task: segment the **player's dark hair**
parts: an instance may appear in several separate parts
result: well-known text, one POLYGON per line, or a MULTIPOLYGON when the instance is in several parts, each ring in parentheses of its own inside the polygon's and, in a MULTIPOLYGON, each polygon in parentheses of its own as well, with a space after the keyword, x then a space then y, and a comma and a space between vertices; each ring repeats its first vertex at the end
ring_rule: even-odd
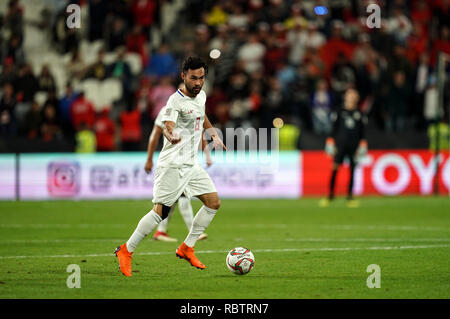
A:
POLYGON ((182 65, 182 69, 183 73, 187 73, 189 69, 194 70, 198 69, 203 67, 205 71, 205 76, 208 72, 208 66, 202 59, 198 57, 194 57, 190 56, 191 57, 186 58, 182 65))

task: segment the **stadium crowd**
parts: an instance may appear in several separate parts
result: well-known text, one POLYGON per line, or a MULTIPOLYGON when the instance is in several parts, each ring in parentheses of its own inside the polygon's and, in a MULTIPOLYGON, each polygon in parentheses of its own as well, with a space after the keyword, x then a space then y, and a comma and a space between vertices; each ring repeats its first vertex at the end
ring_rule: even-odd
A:
POLYGON ((173 13, 169 24, 165 6, 181 2, 174 0, 115 0, 43 1, 50 4, 43 12, 41 25, 35 26, 50 34, 49 39, 59 55, 70 56, 66 69, 69 81, 59 84, 51 71, 51 65, 44 64, 39 73, 34 72, 23 44, 25 36, 25 1, 9 0, 5 12, 0 20, 0 135, 2 139, 16 137, 43 141, 63 140, 73 144, 80 151, 144 150, 153 121, 167 99, 180 84, 179 65, 186 56, 197 55, 207 60, 210 67, 206 89, 208 95, 207 112, 213 124, 221 129, 228 127, 272 127, 273 118, 280 117, 296 128, 324 136, 330 132, 330 112, 340 106, 341 94, 348 86, 355 86, 361 95, 360 109, 369 115, 369 129, 395 133, 407 130, 424 131, 437 118, 448 116, 438 108, 436 68, 438 51, 450 53, 450 0, 413 0, 373 1, 339 0, 333 1, 299 0, 196 0, 184 1, 179 11, 173 13), (111 78, 120 80, 122 95, 115 103, 95 107, 83 91, 75 88, 72 82, 90 79, 101 81, 111 78), (88 29, 68 28, 65 22, 69 14, 65 10, 69 3, 76 3, 86 10, 88 29), (80 50, 81 41, 100 41, 102 45, 93 64, 86 64, 80 50), (381 7, 381 22, 379 27, 369 28, 366 8, 373 2, 381 7), (138 54, 142 68, 134 74, 124 56, 130 52, 138 54), (110 63, 105 62, 105 55, 114 51, 118 56, 110 63), (35 98, 38 92, 47 92, 45 101, 41 104, 35 98), (212 59, 209 52, 217 48, 222 53, 218 59, 212 59))

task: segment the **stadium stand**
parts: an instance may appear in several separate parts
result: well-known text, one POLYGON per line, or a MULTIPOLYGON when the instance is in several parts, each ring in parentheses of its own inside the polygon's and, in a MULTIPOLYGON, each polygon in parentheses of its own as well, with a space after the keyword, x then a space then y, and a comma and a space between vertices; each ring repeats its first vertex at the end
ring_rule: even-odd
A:
MULTIPOLYGON (((317 11, 317 1, 279 0, 167 1, 149 0, 82 0, 76 1, 52 0, 0 1, 0 88, 2 120, 0 132, 0 152, 45 151, 74 151, 75 130, 70 121, 64 120, 62 102, 68 83, 77 93, 84 92, 87 100, 92 102, 97 117, 108 116, 116 125, 114 150, 122 150, 120 116, 127 110, 139 110, 142 130, 141 140, 124 149, 144 150, 154 117, 161 105, 153 103, 152 96, 161 90, 162 82, 170 81, 165 93, 176 88, 181 81, 178 75, 180 62, 191 53, 205 58, 211 67, 205 89, 209 97, 207 106, 212 122, 222 130, 227 127, 271 127, 274 117, 281 117, 299 128, 301 149, 322 149, 329 125, 331 111, 339 106, 341 92, 350 85, 356 86, 362 98, 361 110, 369 115, 368 140, 372 148, 429 148, 428 130, 435 113, 432 102, 437 52, 442 51, 450 54, 450 2, 443 0, 352 1, 323 1, 326 11, 317 11), (63 133, 47 138, 40 128, 36 134, 29 135, 25 115, 32 110, 35 101, 43 113, 49 103, 56 104, 56 120, 63 133), (69 29, 65 23, 68 16, 66 9, 71 2, 81 7, 81 29, 69 29), (372 29, 368 27, 366 7, 370 2, 381 6, 381 27, 372 29), (209 56, 210 49, 219 49, 222 55, 216 60, 209 56), (6 100, 8 85, 12 85, 12 97, 6 100), (31 75, 23 70, 25 65, 31 66, 31 75), (107 114, 102 112, 106 107, 111 110, 107 114)), ((445 102, 447 106, 450 89, 447 80, 445 102)))

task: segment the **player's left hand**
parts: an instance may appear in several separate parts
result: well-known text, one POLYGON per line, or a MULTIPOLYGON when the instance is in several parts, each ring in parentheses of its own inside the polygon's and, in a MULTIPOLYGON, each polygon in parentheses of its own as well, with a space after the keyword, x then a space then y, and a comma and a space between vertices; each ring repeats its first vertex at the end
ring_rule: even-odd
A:
POLYGON ((153 166, 153 164, 152 160, 147 160, 144 168, 145 171, 148 175, 151 171, 153 166))
POLYGON ((219 150, 217 149, 221 149, 226 150, 226 147, 220 138, 216 136, 212 136, 213 144, 214 149, 219 150))

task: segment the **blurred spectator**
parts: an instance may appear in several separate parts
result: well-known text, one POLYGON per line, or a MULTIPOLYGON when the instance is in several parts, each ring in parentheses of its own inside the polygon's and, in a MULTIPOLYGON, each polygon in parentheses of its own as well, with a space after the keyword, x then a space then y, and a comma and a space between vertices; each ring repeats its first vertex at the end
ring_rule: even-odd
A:
POLYGON ((87 67, 83 60, 79 49, 75 49, 77 50, 72 51, 70 60, 67 64, 68 75, 70 79, 76 80, 80 80, 84 77, 86 70, 87 72, 87 67))
POLYGON ((386 100, 387 117, 386 126, 387 130, 391 132, 398 132, 403 130, 405 126, 405 123, 408 112, 408 101, 410 90, 405 78, 405 73, 400 70, 393 73, 393 82, 389 90, 386 100))
POLYGON ((89 0, 89 25, 89 41, 94 41, 102 38, 104 30, 104 25, 108 11, 107 4, 108 0, 89 0))
POLYGON ((155 120, 158 114, 161 109, 165 104, 170 96, 176 91, 175 87, 172 84, 170 76, 163 76, 158 82, 158 83, 152 90, 149 97, 152 109, 151 110, 151 116, 152 120, 155 120))
POLYGON ((228 17, 228 13, 224 10, 223 5, 222 3, 218 3, 214 4, 210 11, 204 15, 204 20, 207 25, 212 27, 224 25, 227 21, 228 17))
POLYGON ((125 22, 119 17, 114 17, 112 21, 112 24, 110 28, 108 28, 106 37, 106 41, 107 47, 110 52, 115 50, 119 47, 127 45, 126 44, 126 36, 127 32, 125 22))
POLYGON ((237 54, 239 60, 243 62, 244 69, 247 73, 251 73, 257 71, 261 69, 263 65, 262 62, 266 49, 264 45, 260 42, 256 34, 251 33, 248 38, 248 41, 240 47, 237 54))
POLYGON ((345 54, 341 52, 338 55, 337 60, 332 70, 331 79, 331 86, 334 92, 335 92, 340 96, 348 87, 356 84, 356 71, 354 67, 347 58, 345 54))
POLYGON ((434 74, 429 77, 427 89, 426 88, 424 99, 424 117, 426 121, 427 126, 431 125, 432 123, 436 123, 443 115, 443 111, 439 109, 439 95, 437 87, 437 82, 436 77, 434 74))
POLYGON ((55 80, 53 76, 50 72, 49 68, 47 64, 46 64, 42 66, 41 72, 38 78, 38 83, 39 91, 42 91, 47 92, 56 90, 56 85, 55 80))
POLYGON ((90 125, 89 125, 85 122, 81 122, 77 129, 76 135, 75 138, 76 141, 75 152, 80 153, 95 153, 96 149, 96 143, 97 143, 95 134, 92 130, 90 125))
POLYGON ((18 66, 22 66, 25 62, 25 54, 22 45, 20 37, 17 35, 13 36, 12 36, 8 42, 6 47, 6 51, 4 55, 7 58, 11 58, 14 64, 18 66))
POLYGON ((104 56, 105 52, 102 48, 98 53, 96 62, 89 66, 85 75, 84 78, 93 78, 97 80, 101 81, 108 77, 109 76, 108 69, 108 68, 104 61, 104 56))
POLYGON ((126 39, 126 43, 127 51, 129 52, 133 52, 139 54, 141 57, 142 64, 143 66, 147 66, 148 62, 148 50, 146 46, 147 44, 147 40, 145 36, 142 32, 142 27, 138 25, 135 25, 132 30, 128 35, 126 39))
POLYGON ((141 113, 135 108, 130 104, 129 104, 126 109, 120 114, 119 119, 121 130, 121 139, 122 151, 138 151, 140 148, 140 143, 142 135, 141 124, 141 113))
POLYGON ((23 38, 23 34, 24 26, 23 17, 24 11, 22 6, 20 5, 19 0, 8 0, 8 7, 7 12, 5 16, 5 28, 9 33, 11 37, 18 37, 22 43, 23 38))
POLYGON ((279 150, 287 151, 292 150, 297 150, 298 148, 300 132, 300 128, 296 124, 292 123, 284 123, 284 125, 280 128, 279 133, 279 150))
POLYGON ((56 107, 52 104, 47 104, 42 111, 43 112, 42 121, 40 128, 42 139, 47 142, 59 139, 63 137, 61 124, 57 117, 56 111, 56 107))
POLYGON ((424 104, 425 92, 427 88, 428 84, 428 80, 433 69, 429 65, 429 57, 427 53, 423 53, 420 56, 420 60, 414 70, 413 87, 412 110, 412 114, 415 119, 415 128, 424 128, 424 104))
MULTIPOLYGON (((263 61, 264 70, 267 75, 273 75, 283 67, 286 66, 285 61, 287 53, 286 48, 280 45, 278 40, 276 39, 275 35, 271 34, 266 39, 266 48, 264 56, 263 61)), ((257 70, 262 72, 262 69, 257 70)))
POLYGON ((128 63, 125 59, 126 50, 123 46, 117 49, 117 57, 116 61, 109 66, 108 74, 113 78, 120 80, 122 87, 123 94, 125 98, 128 98, 131 93, 132 76, 131 69, 128 63))
POLYGON ((133 0, 132 6, 132 10, 134 15, 134 20, 137 25, 141 26, 145 37, 149 40, 150 34, 150 29, 154 22, 157 6, 157 0, 133 0))
POLYGON ((287 39, 289 46, 289 55, 288 59, 289 63, 294 65, 298 65, 302 62, 306 47, 306 43, 308 39, 308 33, 306 29, 307 22, 302 20, 294 22, 292 27, 287 33, 287 39))
POLYGON ((407 16, 403 12, 402 8, 398 7, 394 7, 393 14, 387 21, 387 27, 389 32, 394 35, 398 43, 404 45, 406 41, 407 37, 408 37, 412 30, 412 26, 411 22, 407 16))
MULTIPOLYGON (((212 120, 213 122, 220 121, 220 119, 218 118, 225 116, 222 114, 217 114, 221 112, 222 111, 218 111, 218 108, 221 103, 224 103, 228 101, 228 97, 224 91, 220 86, 215 86, 212 91, 207 100, 206 101, 206 113, 210 119, 210 121, 212 120)), ((222 119, 223 125, 226 121, 224 123, 223 118, 222 119)))
POLYGON ((28 103, 33 101, 35 93, 39 90, 38 82, 32 71, 31 64, 24 64, 19 70, 18 76, 15 82, 16 96, 17 100, 23 102, 28 103))
POLYGON ((407 56, 411 64, 415 64, 421 54, 426 53, 428 46, 428 40, 427 35, 424 30, 418 22, 414 22, 413 26, 413 30, 407 40, 406 47, 407 56))
POLYGON ((311 99, 312 116, 314 132, 318 134, 326 135, 330 133, 332 126, 330 116, 334 103, 333 96, 331 90, 329 90, 328 84, 325 79, 318 80, 316 91, 312 94, 311 99))
POLYGON ((6 83, 13 83, 16 81, 17 77, 17 69, 11 57, 9 57, 4 59, 2 72, 0 76, 0 86, 2 86, 6 83))
POLYGON ((97 151, 115 151, 115 129, 116 129, 114 121, 110 117, 110 107, 105 107, 100 114, 96 120, 95 125, 95 129, 97 145, 97 151))
POLYGON ((16 100, 14 96, 14 90, 12 84, 8 83, 3 85, 3 95, 0 100, 0 136, 16 136, 17 132, 18 125, 15 114, 16 100))
POLYGON ((39 137, 40 135, 40 128, 42 121, 42 113, 39 105, 36 101, 32 102, 32 103, 30 108, 25 115, 22 130, 25 136, 29 139, 35 139, 39 137))
POLYGON ((69 82, 66 86, 65 93, 63 97, 61 99, 59 103, 59 112, 61 116, 62 124, 63 122, 64 127, 68 127, 70 130, 72 127, 71 112, 71 108, 72 104, 76 101, 79 95, 75 92, 74 91, 72 86, 69 82))
POLYGON ((331 23, 331 36, 324 45, 320 47, 319 53, 322 60, 326 67, 326 73, 329 74, 333 67, 336 63, 342 63, 344 58, 348 60, 350 59, 353 53, 353 46, 350 42, 343 38, 343 30, 344 26, 343 22, 339 20, 336 20, 331 23))
POLYGON ((145 76, 142 76, 140 80, 139 86, 136 92, 135 98, 136 102, 136 106, 137 108, 141 113, 146 112, 150 112, 152 105, 150 100, 150 96, 152 91, 152 84, 149 78, 145 76))
POLYGON ((73 102, 70 107, 70 115, 74 129, 77 131, 81 123, 85 123, 88 127, 92 127, 95 122, 95 114, 94 107, 91 101, 86 98, 84 92, 80 92, 78 97, 73 102))
POLYGON ((230 27, 234 28, 247 27, 249 22, 248 19, 248 15, 243 12, 243 9, 241 5, 235 2, 232 6, 230 14, 228 16, 227 22, 230 27))
POLYGON ((437 145, 439 151, 443 151, 445 152, 449 150, 450 146, 450 128, 445 118, 439 121, 429 125, 428 130, 429 143, 429 147, 430 151, 435 151, 437 145))
POLYGON ((157 52, 152 55, 149 60, 148 66, 145 70, 145 74, 151 76, 155 76, 159 77, 164 76, 168 76, 175 77, 178 73, 178 65, 174 56, 170 51, 169 53, 168 47, 166 43, 162 43, 159 48, 157 52))
POLYGON ((446 26, 443 26, 440 30, 439 34, 439 38, 434 41, 432 49, 431 57, 430 61, 431 65, 436 65, 438 60, 438 56, 439 52, 443 52, 450 55, 450 28, 446 26))
POLYGON ((308 24, 307 33, 307 37, 305 43, 306 48, 309 49, 319 50, 326 42, 326 38, 324 34, 319 31, 317 25, 315 21, 309 21, 308 24))

